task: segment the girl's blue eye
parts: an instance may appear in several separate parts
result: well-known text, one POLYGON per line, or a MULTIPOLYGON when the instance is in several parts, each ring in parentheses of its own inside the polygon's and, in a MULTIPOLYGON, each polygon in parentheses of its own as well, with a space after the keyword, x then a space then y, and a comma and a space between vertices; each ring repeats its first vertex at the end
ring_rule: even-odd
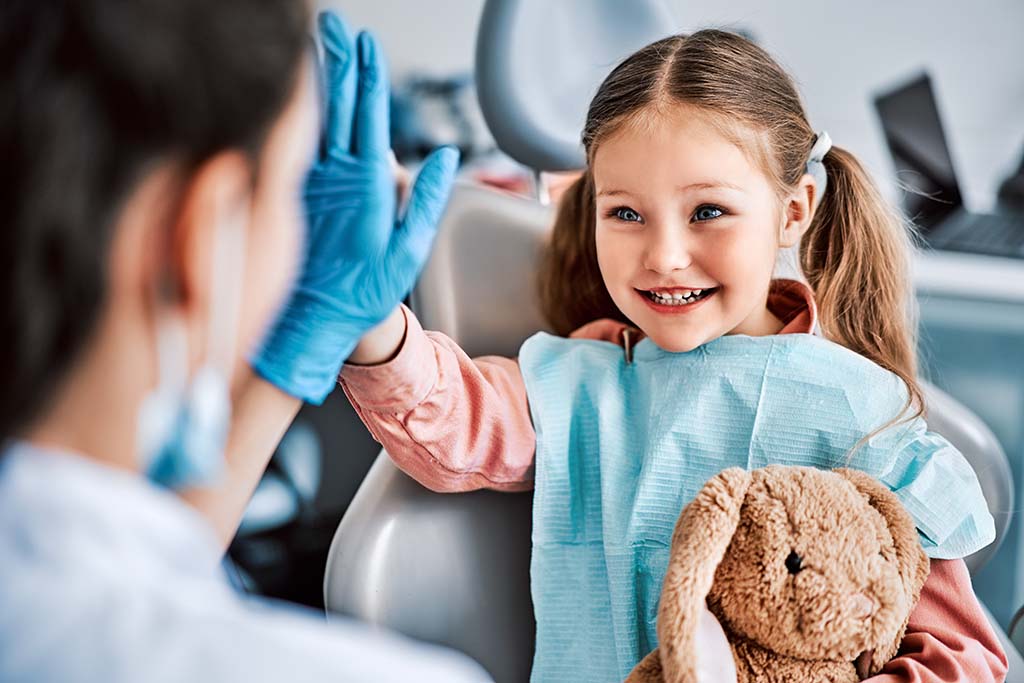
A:
POLYGON ((703 205, 698 207, 694 214, 694 219, 698 221, 707 221, 724 215, 724 211, 718 207, 711 205, 703 205))
POLYGON ((627 207, 619 207, 613 211, 614 216, 620 220, 627 222, 642 222, 640 215, 632 209, 627 207))

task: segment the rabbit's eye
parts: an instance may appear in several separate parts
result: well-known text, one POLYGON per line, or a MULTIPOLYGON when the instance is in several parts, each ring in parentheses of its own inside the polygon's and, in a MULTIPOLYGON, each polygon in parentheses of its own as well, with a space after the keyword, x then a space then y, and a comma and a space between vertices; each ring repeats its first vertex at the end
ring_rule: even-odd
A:
POLYGON ((785 565, 790 574, 796 574, 802 570, 802 559, 795 551, 791 551, 785 561, 785 565))

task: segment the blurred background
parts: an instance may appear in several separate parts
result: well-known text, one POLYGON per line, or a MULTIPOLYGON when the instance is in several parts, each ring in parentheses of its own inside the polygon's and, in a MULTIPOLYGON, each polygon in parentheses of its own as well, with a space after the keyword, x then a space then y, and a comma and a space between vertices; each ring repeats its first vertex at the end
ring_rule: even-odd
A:
MULTIPOLYGON (((961 2, 924 0, 806 3, 789 0, 770 4, 748 0, 667 0, 675 24, 665 34, 713 26, 741 32, 768 49, 798 81, 813 127, 828 130, 835 143, 856 153, 895 202, 905 201, 900 187, 915 184, 893 152, 895 118, 888 130, 881 119, 887 96, 901 96, 900 88, 927 73, 948 154, 948 160, 966 212, 1015 211, 1023 194, 1019 173, 1024 153, 1024 4, 1018 0, 994 0, 969 6, 961 2)), ((921 311, 921 357, 923 374, 977 413, 993 431, 1009 457, 1019 501, 1024 482, 1024 258, 999 253, 1005 245, 972 246, 935 252, 917 262, 916 281, 921 311)), ((476 102, 473 68, 477 28, 484 0, 338 0, 317 5, 341 11, 354 26, 372 29, 381 40, 392 70, 392 143, 401 162, 413 168, 427 151, 439 144, 457 144, 463 152, 464 175, 514 192, 533 193, 533 173, 497 151, 476 102)), ((229 553, 249 590, 322 608, 322 582, 327 553, 335 528, 379 450, 339 390, 321 408, 306 407, 280 447, 229 553)), ((1015 513, 1006 540, 995 557, 975 578, 976 591, 1005 628, 1024 599, 1024 527, 1015 513)))

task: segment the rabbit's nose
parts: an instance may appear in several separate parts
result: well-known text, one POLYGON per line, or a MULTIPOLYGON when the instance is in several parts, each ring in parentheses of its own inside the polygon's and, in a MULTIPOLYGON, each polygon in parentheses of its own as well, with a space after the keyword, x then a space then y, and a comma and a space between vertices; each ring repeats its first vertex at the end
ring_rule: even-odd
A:
POLYGON ((864 593, 858 593, 850 597, 848 603, 851 616, 858 618, 866 618, 872 616, 875 608, 875 604, 873 599, 864 593))

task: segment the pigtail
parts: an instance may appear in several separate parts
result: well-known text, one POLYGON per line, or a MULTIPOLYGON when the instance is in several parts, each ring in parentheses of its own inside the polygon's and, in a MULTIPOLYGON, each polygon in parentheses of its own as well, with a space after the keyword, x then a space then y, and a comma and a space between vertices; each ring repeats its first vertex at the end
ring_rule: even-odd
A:
POLYGON ((594 187, 591 171, 587 169, 565 192, 560 200, 551 237, 542 257, 538 277, 538 285, 542 312, 556 334, 566 336, 581 326, 597 319, 608 318, 628 322, 612 300, 606 288, 598 265, 595 236, 596 223, 594 187))
POLYGON ((829 182, 799 250, 801 265, 817 301, 821 328, 824 336, 858 353, 899 376, 908 387, 908 407, 915 417, 923 415, 923 398, 917 379, 916 346, 916 317, 912 312, 913 295, 909 262, 912 250, 911 232, 901 217, 883 198, 865 170, 853 155, 841 148, 833 147, 823 159, 829 182))

